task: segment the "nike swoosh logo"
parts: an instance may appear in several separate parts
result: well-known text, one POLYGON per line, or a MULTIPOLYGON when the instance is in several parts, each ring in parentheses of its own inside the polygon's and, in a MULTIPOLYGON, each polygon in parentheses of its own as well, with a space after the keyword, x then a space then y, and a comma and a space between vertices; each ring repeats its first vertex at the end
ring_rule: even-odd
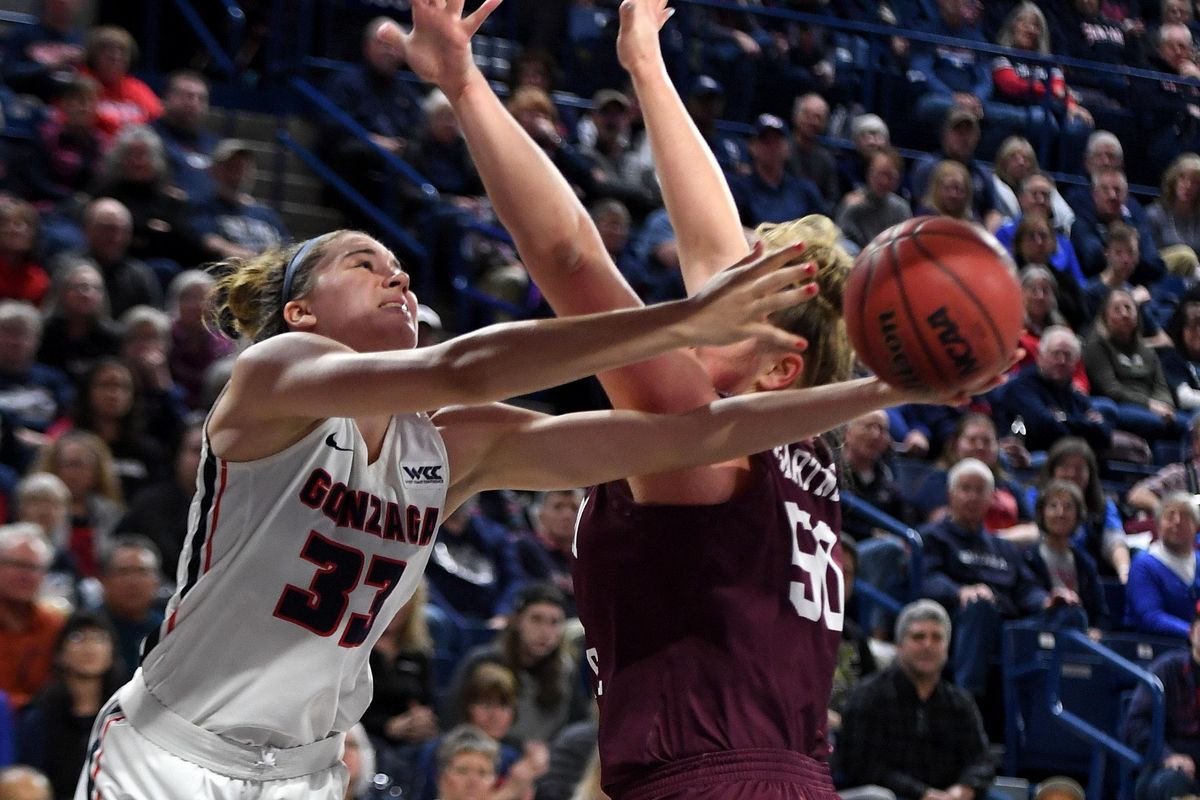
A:
POLYGON ((341 447, 336 442, 332 433, 325 440, 325 444, 333 449, 345 452, 354 452, 353 449, 341 447))

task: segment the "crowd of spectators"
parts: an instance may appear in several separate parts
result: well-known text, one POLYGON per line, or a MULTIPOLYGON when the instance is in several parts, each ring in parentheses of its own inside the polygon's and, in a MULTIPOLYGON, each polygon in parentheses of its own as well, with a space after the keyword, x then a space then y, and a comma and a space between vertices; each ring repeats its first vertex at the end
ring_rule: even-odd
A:
MULTIPOLYGON (((994 773, 980 719, 998 706, 994 676, 1001 621, 1084 628, 1096 640, 1119 628, 1196 643, 1200 339, 1200 90, 1190 85, 1051 63, 1053 55, 1200 78, 1193 36, 1200 34, 1193 3, 1121 0, 814 2, 743 0, 736 10, 691 6, 665 44, 691 60, 680 94, 726 176, 746 227, 821 213, 834 217, 852 254, 887 227, 924 213, 967 219, 993 231, 1020 269, 1027 355, 1007 384, 960 409, 913 404, 849 423, 842 442, 844 488, 921 532, 926 546, 920 603, 896 617, 878 604, 847 629, 830 729, 845 743, 836 763, 847 786, 881 784, 896 797, 978 796, 994 773), (760 6, 895 28, 880 48, 834 27, 752 12, 760 6), (1110 462, 1133 462, 1145 478, 1130 488, 1106 480, 1110 462), (893 764, 876 759, 872 739, 914 742, 893 764), (868 109, 862 75, 875 72, 890 95, 868 109), (1156 200, 1131 196, 1130 181, 1157 186, 1156 200), (912 770, 927 752, 943 758, 938 772, 912 770), (1110 607, 1104 586, 1122 587, 1125 607, 1110 607), (1143 145, 1127 169, 1124 151, 1131 133, 1143 145), (1062 190, 1049 171, 1081 176, 1062 190)), ((15 100, 35 109, 31 130, 0 138, 0 524, 0 630, 0 766, 21 762, 44 772, 54 797, 70 797, 92 715, 137 664, 140 641, 158 627, 177 572, 203 440, 202 417, 222 386, 235 345, 203 324, 211 264, 292 241, 279 210, 251 196, 269 143, 217 137, 209 124, 210 79, 200 70, 140 71, 135 37, 115 25, 83 26, 79 0, 44 0, 37 24, 11 28, 0 60, 0 107, 15 100)), ((596 733, 586 687, 589 670, 571 588, 571 539, 582 490, 528 496, 489 492, 442 522, 423 588, 389 626, 371 655, 376 697, 352 743, 356 765, 419 797, 471 797, 473 781, 497 785, 492 797, 565 798, 589 778, 596 733)), ((527 47, 506 64, 509 111, 585 201, 613 261, 647 303, 683 295, 679 258, 635 96, 601 49, 611 50, 616 4, 597 1, 518 27, 527 47)), ((379 41, 377 19, 363 26, 356 62, 324 79, 322 91, 367 137, 332 116, 319 122, 316 151, 355 189, 419 235, 438 259, 458 247, 476 285, 515 313, 546 313, 513 248, 485 231, 495 221, 447 97, 404 78, 404 52, 379 41), (397 158, 415 167, 441 194, 434 211, 392 171, 397 158)), ((845 527, 846 574, 887 597, 907 599, 911 565, 899 539, 849 515, 845 527)), ((539 398, 566 411, 595 402, 584 388, 539 398)), ((333 189, 325 199, 357 227, 373 222, 333 189)), ((1147 798, 1182 784, 1157 769, 1143 778, 1147 798)), ((423 339, 444 335, 442 316, 422 308, 423 339)), ((1132 712, 1131 742, 1145 740, 1140 699, 1132 712)), ((1176 748, 1162 766, 1189 773, 1176 748)), ((446 312, 450 297, 434 293, 429 302, 446 312)), ((478 320, 447 318, 460 331, 478 320)))

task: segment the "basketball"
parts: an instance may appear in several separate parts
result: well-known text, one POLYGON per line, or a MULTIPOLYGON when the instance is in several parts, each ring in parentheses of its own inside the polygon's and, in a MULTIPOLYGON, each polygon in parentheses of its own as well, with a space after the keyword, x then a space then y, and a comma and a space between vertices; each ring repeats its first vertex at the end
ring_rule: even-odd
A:
POLYGON ((1014 264, 1002 246, 981 227, 948 217, 919 217, 882 231, 858 256, 847 282, 843 308, 848 334, 861 362, 889 385, 904 389, 957 390, 1002 371, 1007 366, 1023 329, 1024 311, 1014 264))

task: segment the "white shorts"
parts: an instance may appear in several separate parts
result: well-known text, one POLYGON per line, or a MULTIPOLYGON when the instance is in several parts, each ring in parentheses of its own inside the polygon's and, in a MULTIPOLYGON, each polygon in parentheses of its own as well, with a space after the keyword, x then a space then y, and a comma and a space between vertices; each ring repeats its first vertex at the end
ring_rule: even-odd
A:
POLYGON ((145 689, 139 673, 108 702, 97 717, 89 742, 88 756, 75 793, 75 800, 291 800, 298 798, 317 800, 343 800, 349 772, 341 760, 342 739, 340 735, 311 745, 285 749, 248 747, 193 726, 160 705, 145 689))

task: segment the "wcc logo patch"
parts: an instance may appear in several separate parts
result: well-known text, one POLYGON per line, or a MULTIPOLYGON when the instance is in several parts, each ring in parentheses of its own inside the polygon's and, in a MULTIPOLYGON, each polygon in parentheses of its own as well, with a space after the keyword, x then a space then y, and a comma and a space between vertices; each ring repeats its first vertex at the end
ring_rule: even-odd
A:
POLYGON ((442 465, 412 466, 401 465, 402 481, 405 486, 436 484, 444 483, 444 479, 441 473, 442 465))

